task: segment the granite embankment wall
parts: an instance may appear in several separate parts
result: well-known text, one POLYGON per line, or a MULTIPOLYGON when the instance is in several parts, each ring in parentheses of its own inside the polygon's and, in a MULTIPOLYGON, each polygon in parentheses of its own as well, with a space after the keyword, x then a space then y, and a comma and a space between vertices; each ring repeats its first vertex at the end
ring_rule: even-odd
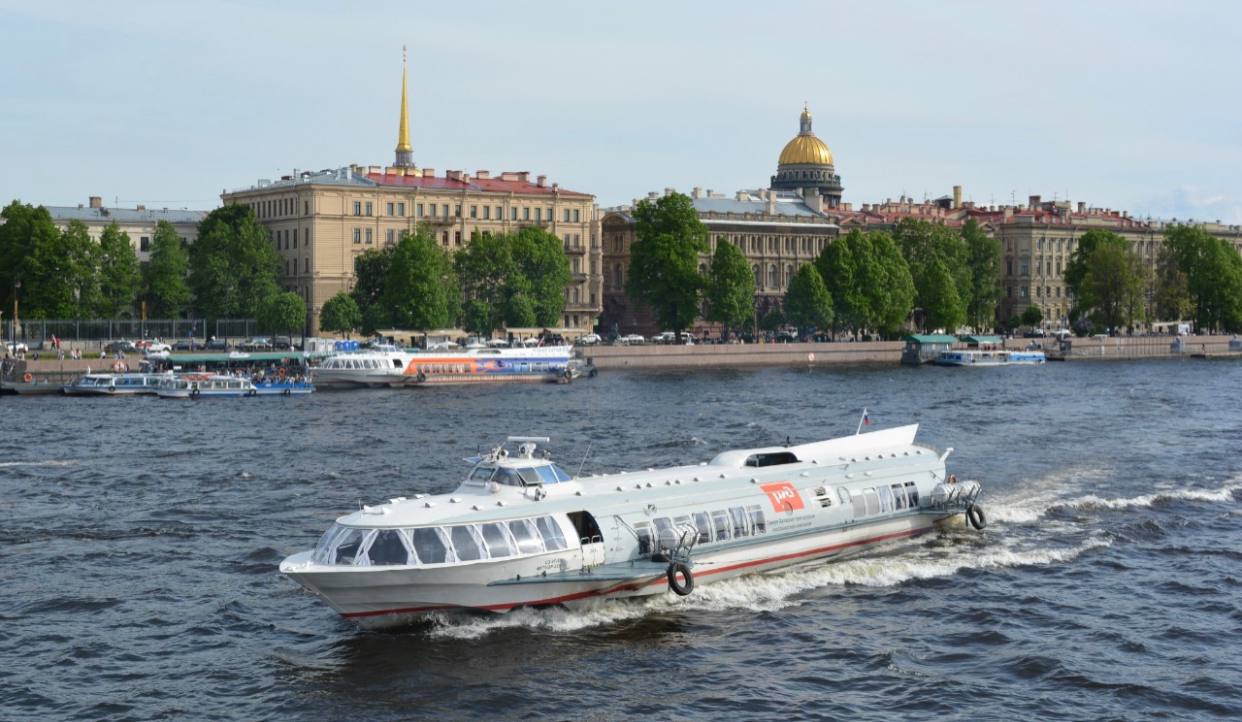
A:
MULTIPOLYGON (((584 352, 599 369, 696 368, 759 366, 795 366, 868 363, 899 364, 904 343, 899 341, 875 342, 788 343, 783 344, 599 346, 584 352)), ((1074 338, 1066 360, 1109 360, 1174 357, 1170 347, 1173 337, 1118 337, 1114 338, 1074 338)), ((1191 336, 1185 337, 1185 356, 1195 353, 1221 354, 1228 351, 1230 336, 1191 336)), ((1024 349, 1031 343, 1031 339, 1008 339, 1005 344, 1008 349, 1024 349)), ((1051 354, 1059 351, 1057 341, 1044 339, 1040 347, 1051 354)))

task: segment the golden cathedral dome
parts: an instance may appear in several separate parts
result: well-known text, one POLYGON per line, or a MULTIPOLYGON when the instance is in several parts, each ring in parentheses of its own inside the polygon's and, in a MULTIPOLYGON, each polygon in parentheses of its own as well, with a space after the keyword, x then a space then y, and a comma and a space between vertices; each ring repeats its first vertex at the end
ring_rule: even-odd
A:
POLYGON ((809 165, 830 165, 834 163, 833 156, 828 146, 813 133, 811 127, 811 115, 808 109, 804 108, 800 118, 800 133, 785 145, 780 155, 778 163, 782 165, 804 164, 809 165))

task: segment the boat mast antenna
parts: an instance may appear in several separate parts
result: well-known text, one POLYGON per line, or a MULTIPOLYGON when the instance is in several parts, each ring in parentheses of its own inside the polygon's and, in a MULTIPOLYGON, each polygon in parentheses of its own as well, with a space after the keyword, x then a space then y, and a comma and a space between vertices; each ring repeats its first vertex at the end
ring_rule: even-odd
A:
POLYGON ((861 433, 861 429, 864 425, 868 425, 871 423, 868 414, 867 409, 868 408, 864 407, 856 431, 856 435, 859 435, 861 433))
POLYGON ((593 445, 593 439, 588 445, 588 447, 581 462, 580 463, 579 468, 576 474, 575 473, 575 477, 580 477, 585 464, 590 452, 593 445))

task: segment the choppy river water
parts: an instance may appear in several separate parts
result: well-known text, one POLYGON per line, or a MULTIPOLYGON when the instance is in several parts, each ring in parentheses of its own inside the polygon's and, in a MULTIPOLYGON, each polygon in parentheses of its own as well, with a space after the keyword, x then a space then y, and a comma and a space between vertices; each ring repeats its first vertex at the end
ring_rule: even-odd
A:
POLYGON ((1242 718, 1242 363, 1187 360, 990 369, 884 368, 603 374, 588 382, 559 386, 322 393, 307 397, 183 403, 152 399, 2 398, 0 445, 0 718, 17 720, 580 719, 960 719, 1242 718), (568 469, 595 472, 703 461, 725 448, 817 439, 853 432, 863 405, 880 428, 918 421, 922 443, 955 447, 949 470, 982 481, 990 524, 983 534, 960 532, 891 546, 881 554, 804 571, 702 586, 692 595, 471 618, 445 617, 425 626, 385 631, 360 631, 276 572, 281 557, 312 545, 334 517, 369 501, 452 488, 466 469, 460 459, 510 433, 550 435, 552 451, 568 469))

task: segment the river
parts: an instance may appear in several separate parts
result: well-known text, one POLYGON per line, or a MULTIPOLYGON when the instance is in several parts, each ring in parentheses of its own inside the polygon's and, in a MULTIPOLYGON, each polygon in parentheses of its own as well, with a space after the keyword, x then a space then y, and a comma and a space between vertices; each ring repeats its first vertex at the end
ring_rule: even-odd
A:
POLYGON ((0 457, 0 718, 18 720, 772 719, 1016 718, 1049 719, 1239 718, 1242 705, 1242 363, 1171 360, 978 369, 876 367, 672 372, 610 372, 572 385, 331 392, 306 397, 185 402, 115 398, 3 397, 0 457), (460 459, 511 434, 549 435, 554 456, 571 471, 598 472, 704 461, 725 448, 815 440, 853 432, 864 406, 878 429, 918 421, 921 442, 954 449, 949 470, 982 482, 989 527, 893 545, 874 555, 803 571, 703 585, 692 594, 482 617, 441 617, 415 628, 361 631, 276 572, 283 556, 311 546, 335 516, 390 496, 450 490, 466 470, 460 459))

